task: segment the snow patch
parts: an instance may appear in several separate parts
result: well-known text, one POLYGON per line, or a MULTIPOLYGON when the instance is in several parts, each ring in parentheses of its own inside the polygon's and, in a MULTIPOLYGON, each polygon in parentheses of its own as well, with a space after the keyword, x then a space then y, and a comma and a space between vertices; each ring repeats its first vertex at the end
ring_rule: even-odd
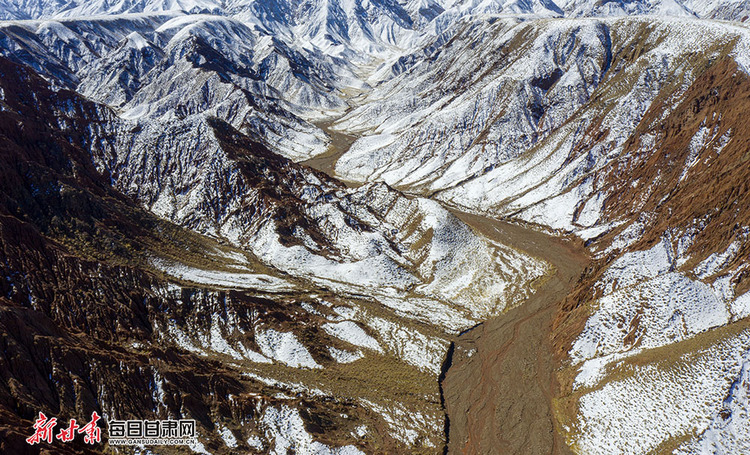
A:
POLYGON ((333 448, 314 440, 305 428, 304 423, 297 409, 283 405, 278 407, 268 407, 261 418, 261 422, 266 432, 266 439, 274 442, 270 452, 275 455, 286 455, 291 452, 300 455, 363 455, 365 454, 352 445, 333 448))
POLYGON ((257 332, 255 336, 256 342, 264 355, 292 367, 299 368, 303 368, 318 369, 323 368, 313 358, 305 346, 300 343, 295 335, 290 332, 279 332, 273 329, 265 329, 267 330, 257 332))
POLYGON ((374 338, 369 335, 358 325, 354 322, 350 321, 344 321, 340 322, 323 324, 322 328, 329 334, 355 346, 373 350, 382 354, 383 351, 379 343, 374 338))

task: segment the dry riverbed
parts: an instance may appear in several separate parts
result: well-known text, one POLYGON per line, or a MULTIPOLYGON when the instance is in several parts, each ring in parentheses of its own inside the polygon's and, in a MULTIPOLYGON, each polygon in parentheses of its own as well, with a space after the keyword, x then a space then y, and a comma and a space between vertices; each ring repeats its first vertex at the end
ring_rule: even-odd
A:
MULTIPOLYGON (((487 321, 457 337, 446 362, 444 373, 440 376, 442 396, 446 414, 447 452, 453 454, 570 454, 557 429, 551 403, 557 391, 550 334, 558 303, 569 293, 589 259, 580 241, 551 236, 526 227, 482 216, 451 210, 454 214, 487 238, 511 246, 550 263, 555 267, 555 273, 543 282, 531 298, 498 317, 487 321)), ((347 151, 356 138, 330 129, 330 124, 318 125, 331 135, 332 144, 326 153, 302 163, 335 177, 335 162, 347 151)), ((357 186, 358 182, 343 182, 350 186, 357 186)))

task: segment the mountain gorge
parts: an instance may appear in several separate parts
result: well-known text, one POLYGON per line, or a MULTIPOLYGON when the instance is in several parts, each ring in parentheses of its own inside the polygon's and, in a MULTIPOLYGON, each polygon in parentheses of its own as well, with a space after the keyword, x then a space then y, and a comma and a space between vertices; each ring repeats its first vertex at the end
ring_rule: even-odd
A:
POLYGON ((314 454, 401 453, 741 453, 750 450, 748 372, 750 361, 747 180, 748 133, 743 114, 750 99, 750 35, 742 2, 516 2, 441 0, 395 1, 196 1, 76 2, 35 0, 0 4, 0 263, 1 346, 0 450, 10 453, 287 453, 314 454), (33 447, 25 443, 39 410, 62 419, 81 418, 95 410, 107 419, 196 419, 199 443, 166 448, 52 443, 33 447))

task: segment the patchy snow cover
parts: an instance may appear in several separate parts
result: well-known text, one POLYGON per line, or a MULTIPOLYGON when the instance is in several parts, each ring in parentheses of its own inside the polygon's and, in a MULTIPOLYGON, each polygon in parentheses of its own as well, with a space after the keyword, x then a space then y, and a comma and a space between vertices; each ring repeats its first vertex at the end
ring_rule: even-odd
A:
POLYGON ((301 344, 293 333, 289 332, 279 332, 273 329, 266 329, 256 332, 255 339, 263 354, 268 357, 295 368, 307 368, 316 369, 323 368, 313 358, 305 346, 301 344))
POLYGON ((423 370, 431 372, 436 375, 440 373, 447 349, 449 344, 446 340, 427 336, 416 330, 407 328, 382 318, 376 317, 367 320, 367 324, 378 333, 387 350, 406 362, 423 370))
POLYGON ((217 424, 217 428, 220 428, 219 433, 226 446, 229 448, 236 448, 238 444, 237 440, 232 431, 227 428, 217 424))
POLYGON ((365 455, 353 445, 334 448, 313 440, 312 436, 308 433, 298 410, 289 406, 283 405, 276 407, 267 407, 261 419, 261 423, 265 429, 266 439, 274 442, 270 452, 275 455, 286 455, 291 452, 300 455, 365 455))
POLYGON ((321 326, 327 333, 331 335, 355 346, 373 350, 382 354, 383 351, 378 341, 369 335, 358 325, 354 322, 350 321, 343 321, 334 323, 327 323, 321 326))
POLYGON ((605 368, 613 362, 641 351, 678 342, 715 327, 727 324, 732 318, 727 302, 714 292, 712 287, 699 281, 692 280, 683 274, 673 271, 675 260, 671 245, 665 238, 649 250, 627 253, 611 264, 595 286, 603 291, 603 296, 590 304, 594 309, 583 330, 572 346, 570 353, 573 364, 581 364, 579 374, 576 379, 576 387, 590 386, 603 376, 605 368))
POLYGON ((750 291, 737 297, 731 304, 730 307, 732 313, 736 319, 740 319, 750 317, 750 291))
POLYGON ((212 455, 212 452, 209 452, 206 448, 203 443, 197 440, 192 440, 188 446, 192 452, 203 455, 212 455))
MULTIPOLYGON (((598 227, 607 194, 595 180, 596 172, 621 157, 623 147, 669 79, 678 74, 677 89, 670 104, 675 105, 700 71, 691 67, 690 52, 697 46, 708 49, 723 43, 733 43, 732 55, 742 67, 746 59, 750 34, 746 26, 672 17, 530 20, 496 17, 473 17, 457 24, 445 38, 449 46, 439 39, 418 54, 408 56, 409 65, 395 77, 380 84, 360 104, 334 125, 337 130, 364 134, 336 164, 336 174, 358 181, 382 181, 417 194, 429 194, 454 206, 485 213, 512 216, 559 230, 576 232, 585 229, 584 236, 595 236, 618 224, 598 227), (633 65, 615 64, 614 56, 635 45, 644 50, 633 65), (618 93, 591 104, 590 97, 596 91, 618 93), (590 134, 592 129, 603 132, 594 142, 590 134)), ((717 130, 698 133, 690 145, 689 167, 700 147, 712 142, 717 154, 731 137, 716 137, 717 130)))
MULTIPOLYGON (((712 254, 692 271, 700 279, 715 277, 713 284, 696 280, 679 270, 696 229, 701 229, 701 220, 696 220, 695 225, 675 237, 670 232, 648 250, 628 252, 612 262, 595 285, 600 297, 591 303, 592 313, 570 351, 572 366, 579 368, 573 385, 574 392, 580 393, 577 421, 570 431, 570 440, 582 453, 601 454, 638 454, 653 451, 666 441, 684 440, 675 454, 736 453, 743 446, 749 427, 742 418, 747 412, 747 379, 747 367, 750 360, 750 331, 746 330, 697 348, 681 348, 700 333, 738 321, 750 314, 750 293, 736 297, 733 280, 744 267, 727 274, 717 276, 735 256, 741 245, 739 239, 730 244, 726 251, 712 254), (649 358, 649 350, 660 350, 664 355, 649 358), (669 357, 669 352, 687 352, 675 360, 669 357), (629 360, 638 354, 638 361, 629 360)), ((641 228, 635 227, 634 234, 623 233, 630 238, 637 237, 641 228)))
POLYGON ((251 289, 274 292, 290 291, 296 289, 296 286, 284 280, 264 274, 250 273, 229 272, 214 270, 204 270, 173 262, 155 259, 151 262, 156 268, 175 278, 199 284, 209 285, 223 288, 242 289, 251 289))
POLYGON ((366 406, 382 416, 388 425, 391 435, 398 440, 410 446, 416 446, 435 447, 431 441, 419 441, 420 435, 425 434, 439 434, 443 427, 444 423, 444 416, 438 415, 427 415, 417 412, 410 411, 400 404, 394 403, 387 405, 381 405, 364 399, 360 401, 366 406))
POLYGON ((291 274, 307 277, 318 284, 342 293, 366 293, 403 315, 455 331, 466 329, 482 319, 501 313, 529 296, 532 281, 550 272, 549 264, 508 247, 486 240, 437 203, 421 198, 408 198, 381 184, 371 184, 355 189, 341 191, 336 202, 318 201, 306 209, 320 228, 334 241, 340 258, 320 255, 312 246, 300 245, 284 246, 272 224, 265 224, 251 241, 249 247, 261 260, 291 274), (352 228, 352 220, 378 228, 374 230, 352 228))
POLYGON ((224 336, 218 320, 218 314, 212 315, 212 323, 208 334, 200 328, 195 327, 190 330, 193 339, 173 320, 167 321, 165 334, 168 334, 168 339, 184 350, 203 356, 207 356, 211 354, 221 354, 228 355, 235 359, 240 360, 242 359, 257 363, 272 363, 270 359, 263 355, 245 347, 242 343, 235 343, 236 348, 231 345, 224 336))
POLYGON ((704 279, 708 278, 716 273, 726 266, 731 261, 735 258, 743 242, 736 240, 730 244, 728 248, 723 252, 717 252, 713 253, 703 261, 695 267, 694 272, 699 278, 704 279))
POLYGON ((347 363, 351 363, 364 357, 364 354, 360 351, 352 352, 335 348, 329 346, 328 349, 331 356, 336 362, 345 364, 347 363))
POLYGON ((708 427, 703 433, 684 444, 673 453, 677 455, 682 455, 750 453, 750 361, 746 355, 739 375, 730 388, 728 394, 723 401, 721 408, 713 417, 708 427))
MULTIPOLYGON (((745 437, 748 423, 741 418, 746 409, 746 390, 740 390, 739 385, 746 381, 746 364, 749 358, 750 332, 746 330, 738 335, 696 352, 684 355, 671 366, 665 362, 632 367, 623 371, 624 377, 606 383, 602 387, 584 395, 579 401, 579 419, 576 425, 578 431, 572 434, 573 441, 582 453, 615 455, 649 453, 666 440, 702 433, 708 429, 700 443, 709 448, 721 431, 736 432, 735 437, 745 437), (725 407, 736 413, 736 424, 726 429, 724 419, 716 417, 725 407)), ((703 453, 699 451, 682 451, 682 453, 703 453)), ((725 441, 728 445, 732 440, 728 437, 725 441)))
POLYGON ((257 450, 264 450, 265 446, 262 439, 257 435, 253 435, 248 438, 246 442, 247 442, 248 446, 257 450))
POLYGON ((705 330, 727 324, 731 317, 726 304, 716 296, 708 285, 694 281, 678 273, 667 273, 641 284, 613 292, 594 303, 599 307, 587 321, 586 327, 574 344, 571 353, 574 363, 623 351, 649 349, 681 341, 705 330))
POLYGON ((673 270, 675 261, 671 245, 667 238, 664 238, 649 250, 629 252, 612 263, 608 268, 600 280, 595 286, 607 293, 620 289, 625 288, 673 270))

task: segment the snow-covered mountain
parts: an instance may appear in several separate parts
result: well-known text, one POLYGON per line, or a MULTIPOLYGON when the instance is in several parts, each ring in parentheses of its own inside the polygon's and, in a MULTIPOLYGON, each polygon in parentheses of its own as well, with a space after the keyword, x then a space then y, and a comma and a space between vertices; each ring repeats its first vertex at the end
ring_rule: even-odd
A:
POLYGON ((61 87, 75 89, 86 96, 116 107, 125 118, 169 119, 204 113, 218 116, 244 131, 258 137, 275 150, 297 159, 324 152, 327 139, 322 131, 302 118, 314 119, 343 110, 347 105, 334 92, 350 86, 361 87, 348 66, 330 58, 297 50, 236 20, 220 16, 159 15, 118 17, 81 21, 52 21, 9 23, 0 27, 4 48, 0 52, 15 61, 31 66, 61 87), (184 92, 173 90, 180 87, 193 86, 184 92))
POLYGON ((407 50, 421 47, 426 36, 438 36, 463 17, 490 14, 542 17, 575 17, 640 15, 687 16, 741 21, 746 19, 747 2, 733 1, 709 2, 685 0, 643 0, 600 2, 560 0, 556 3, 551 0, 401 0, 397 1, 325 0, 308 0, 303 2, 246 0, 156 0, 79 2, 71 0, 24 0, 20 2, 6 0, 0 7, 0 19, 13 20, 72 18, 139 13, 181 12, 188 14, 205 14, 233 17, 248 25, 305 49, 311 49, 360 63, 372 59, 390 59, 407 50))
POLYGON ((4 330, 0 374, 10 386, 0 389, 0 452, 24 447, 23 426, 40 409, 63 418, 90 406, 109 416, 150 418, 187 415, 198 420, 203 442, 194 452, 401 453, 488 452, 502 444, 508 454, 569 449, 581 454, 745 453, 749 439, 747 385, 750 345, 747 267, 750 247, 746 109, 750 88, 750 28, 745 25, 747 5, 742 1, 338 0, 0 1, 0 171, 0 325, 4 330), (534 400, 521 393, 533 386, 540 389, 534 400), (533 376, 544 362, 550 377, 533 376))

